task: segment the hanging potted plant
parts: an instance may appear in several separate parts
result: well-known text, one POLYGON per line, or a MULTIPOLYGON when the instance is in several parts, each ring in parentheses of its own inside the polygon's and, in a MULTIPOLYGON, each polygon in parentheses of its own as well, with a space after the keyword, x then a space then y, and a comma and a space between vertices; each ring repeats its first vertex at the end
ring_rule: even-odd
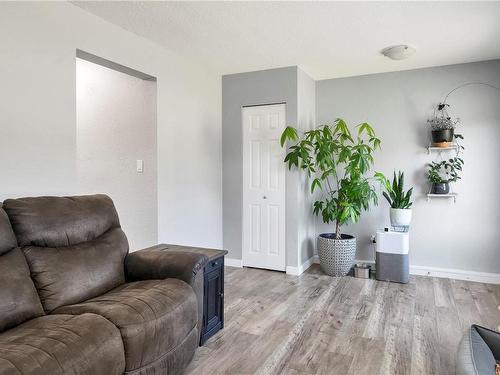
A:
POLYGON ((370 202, 377 203, 377 197, 374 189, 366 175, 373 163, 373 153, 375 149, 380 147, 380 142, 371 126, 367 123, 363 123, 357 126, 357 134, 353 135, 345 121, 338 118, 332 125, 324 125, 316 129, 305 132, 299 137, 297 130, 292 127, 287 127, 281 137, 281 147, 289 140, 296 143, 291 145, 284 161, 288 164, 289 169, 296 167, 306 172, 312 180, 310 188, 312 194, 318 189, 322 192, 321 196, 313 205, 313 213, 321 216, 325 223, 334 223, 336 230, 332 233, 324 233, 319 236, 318 253, 322 270, 327 274, 333 276, 343 276, 348 273, 354 262, 356 250, 356 237, 341 232, 341 228, 350 222, 357 222, 362 212, 369 209, 370 202))
POLYGON ((412 212, 411 208, 412 204, 411 198, 413 187, 406 192, 404 190, 404 173, 398 170, 398 175, 394 172, 392 184, 389 181, 382 173, 376 173, 375 176, 380 182, 384 190, 383 195, 390 205, 390 219, 392 227, 403 226, 407 227, 411 224, 412 212))
POLYGON ((455 135, 454 131, 456 127, 460 122, 460 118, 452 119, 448 112, 449 104, 445 103, 441 103, 435 109, 433 118, 427 121, 431 127, 431 132, 432 142, 433 146, 438 147, 448 147, 452 146, 455 135))
POLYGON ((459 174, 461 173, 464 162, 458 155, 448 160, 444 160, 439 162, 433 162, 428 165, 427 177, 431 184, 431 194, 448 194, 450 190, 449 182, 455 182, 461 178, 459 174))

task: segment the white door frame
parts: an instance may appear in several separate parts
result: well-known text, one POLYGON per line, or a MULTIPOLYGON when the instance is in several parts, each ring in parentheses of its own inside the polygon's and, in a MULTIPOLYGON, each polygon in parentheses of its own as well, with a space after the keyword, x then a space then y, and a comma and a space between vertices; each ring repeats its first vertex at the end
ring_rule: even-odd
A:
POLYGON ((246 233, 245 206, 246 201, 245 196, 246 187, 245 184, 245 173, 249 173, 247 166, 245 164, 245 144, 246 140, 245 137, 246 133, 244 127, 244 112, 246 108, 278 106, 284 106, 284 110, 285 118, 282 125, 280 126, 279 133, 283 131, 286 125, 286 105, 286 102, 276 103, 241 106, 242 132, 242 149, 243 153, 242 164, 243 179, 242 188, 242 200, 241 204, 242 214, 242 266, 254 267, 282 271, 286 271, 286 189, 286 167, 283 161, 284 157, 286 154, 285 149, 283 149, 283 158, 281 160, 284 172, 283 181, 282 195, 282 222, 283 227, 280 241, 282 244, 282 248, 283 254, 280 258, 280 264, 273 266, 266 265, 264 266, 249 261, 246 246, 246 237, 249 233, 246 233))

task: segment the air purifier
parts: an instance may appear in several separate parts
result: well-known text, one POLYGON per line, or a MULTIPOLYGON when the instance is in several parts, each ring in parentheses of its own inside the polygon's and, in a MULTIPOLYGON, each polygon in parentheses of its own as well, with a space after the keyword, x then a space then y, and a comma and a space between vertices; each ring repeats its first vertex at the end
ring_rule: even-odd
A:
POLYGON ((383 231, 381 230, 376 232, 376 242, 375 246, 376 252, 376 280, 389 281, 401 283, 408 283, 409 279, 409 232, 383 231))

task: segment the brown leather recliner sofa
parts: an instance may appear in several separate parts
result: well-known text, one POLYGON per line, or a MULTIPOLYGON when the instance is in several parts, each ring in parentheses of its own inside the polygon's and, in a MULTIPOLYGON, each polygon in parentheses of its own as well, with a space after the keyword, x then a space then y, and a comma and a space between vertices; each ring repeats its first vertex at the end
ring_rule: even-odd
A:
POLYGON ((127 238, 120 227, 118 216, 111 199, 104 195, 71 197, 47 197, 7 199, 0 211, 0 374, 82 374, 101 375, 126 374, 143 375, 180 373, 191 360, 199 342, 202 312, 203 268, 208 258, 197 253, 163 251, 156 247, 129 253, 127 238))

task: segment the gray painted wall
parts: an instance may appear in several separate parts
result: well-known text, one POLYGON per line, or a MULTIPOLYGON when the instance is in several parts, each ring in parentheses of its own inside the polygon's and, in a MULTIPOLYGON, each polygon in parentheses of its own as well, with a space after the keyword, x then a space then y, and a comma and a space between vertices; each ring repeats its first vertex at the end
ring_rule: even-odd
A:
MULTIPOLYGON (((223 245, 229 252, 228 258, 242 259, 242 180, 243 176, 242 165, 242 134, 241 111, 243 106, 286 102, 287 124, 295 126, 302 130, 307 130, 314 126, 316 109, 315 100, 315 81, 297 67, 275 69, 223 76, 222 81, 222 133, 223 155, 223 245)), ((311 199, 305 177, 296 171, 286 171, 286 267, 297 267, 314 255, 315 219, 310 215, 311 199)))
MULTIPOLYGON (((453 187, 459 194, 456 205, 446 199, 427 202, 425 196, 429 188, 425 175, 425 165, 437 155, 427 155, 426 147, 429 141, 429 128, 426 121, 432 114, 434 106, 453 88, 463 83, 478 81, 500 86, 500 60, 339 79, 316 81, 317 123, 324 123, 343 116, 351 125, 366 121, 373 125, 382 140, 382 151, 375 154, 376 165, 374 169, 389 174, 395 169, 404 169, 407 183, 415 186, 410 258, 411 264, 416 265, 499 273, 500 269, 499 245, 500 241, 500 206, 498 202, 498 194, 500 190, 500 146, 500 92, 484 86, 470 86, 460 89, 450 96, 448 101, 452 106, 452 113, 462 119, 462 125, 459 130, 465 137, 465 167, 462 180, 453 187)), ((388 205, 385 200, 363 216, 360 222, 343 230, 358 237, 358 259, 374 259, 369 241, 376 228, 389 224, 388 205)), ((317 232, 332 231, 331 227, 318 221, 317 232)))
MULTIPOLYGON (((311 207, 313 203, 313 197, 309 192, 309 181, 305 173, 300 173, 300 183, 296 186, 298 197, 297 201, 299 211, 297 220, 299 221, 298 228, 299 254, 300 264, 304 263, 314 255, 316 231, 315 224, 315 218, 311 216, 311 207)), ((297 68, 297 78, 298 115, 297 124, 289 122, 290 125, 296 125, 300 130, 305 131, 312 129, 316 126, 316 82, 303 71, 297 68)))
MULTIPOLYGON (((223 172, 223 247, 229 251, 228 258, 242 259, 242 181, 243 177, 242 166, 242 117, 241 110, 243 106, 278 103, 286 102, 286 109, 287 123, 297 123, 297 67, 289 67, 276 69, 222 76, 222 144, 223 172)), ((286 222, 286 232, 287 266, 298 266, 298 238, 297 219, 298 215, 297 198, 298 174, 287 172, 286 179, 286 222)))

